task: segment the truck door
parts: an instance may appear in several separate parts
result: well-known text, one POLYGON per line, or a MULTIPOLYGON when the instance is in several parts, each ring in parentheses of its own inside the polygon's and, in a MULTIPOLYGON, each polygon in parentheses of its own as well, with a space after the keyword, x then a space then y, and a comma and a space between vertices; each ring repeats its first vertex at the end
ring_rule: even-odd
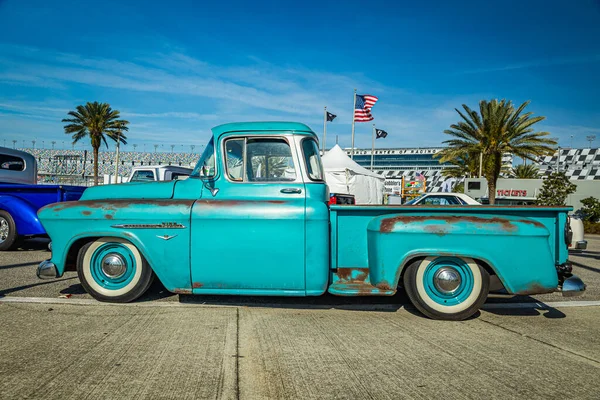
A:
POLYGON ((192 210, 191 239, 192 280, 195 293, 209 293, 304 294, 305 284, 305 190, 299 167, 298 155, 290 145, 291 137, 232 136, 222 140, 218 168, 218 178, 215 184, 219 190, 215 197, 205 190, 201 199, 196 202, 192 210))

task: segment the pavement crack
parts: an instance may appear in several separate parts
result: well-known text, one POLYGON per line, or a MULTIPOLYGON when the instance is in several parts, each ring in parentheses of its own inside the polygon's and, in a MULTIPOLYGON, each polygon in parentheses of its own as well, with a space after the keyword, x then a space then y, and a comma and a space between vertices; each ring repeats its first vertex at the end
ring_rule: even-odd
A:
POLYGON ((580 358, 592 363, 592 364, 596 366, 600 366, 600 361, 582 354, 573 351, 551 343, 545 341, 540 339, 535 338, 526 334, 500 325, 496 323, 479 318, 479 322, 480 321, 485 323, 512 333, 550 347, 557 350, 561 351, 577 358, 580 358))
POLYGON ((236 350, 235 371, 236 381, 235 385, 236 393, 236 399, 239 400, 240 398, 240 370, 239 366, 240 362, 239 363, 240 357, 240 335, 239 312, 239 307, 236 307, 236 350))

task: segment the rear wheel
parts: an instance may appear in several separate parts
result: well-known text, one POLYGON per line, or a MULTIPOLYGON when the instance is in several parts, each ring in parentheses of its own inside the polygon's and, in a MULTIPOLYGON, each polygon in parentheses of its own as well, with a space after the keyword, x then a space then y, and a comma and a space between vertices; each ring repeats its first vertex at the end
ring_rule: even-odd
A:
POLYGON ((432 256, 415 261, 408 265, 404 277, 404 287, 413 305, 422 313, 431 319, 452 320, 462 320, 468 318, 478 311, 485 301, 489 291, 489 276, 486 270, 470 258, 464 257, 432 256))
POLYGON ((132 301, 140 297, 150 287, 154 276, 152 270, 137 248, 132 244, 124 239, 108 237, 103 237, 87 244, 81 248, 78 255, 77 270, 79 278, 86 291, 96 299, 101 301, 123 303, 132 301))
POLYGON ((17 247, 20 242, 15 223, 10 213, 0 209, 0 251, 10 250, 17 247))

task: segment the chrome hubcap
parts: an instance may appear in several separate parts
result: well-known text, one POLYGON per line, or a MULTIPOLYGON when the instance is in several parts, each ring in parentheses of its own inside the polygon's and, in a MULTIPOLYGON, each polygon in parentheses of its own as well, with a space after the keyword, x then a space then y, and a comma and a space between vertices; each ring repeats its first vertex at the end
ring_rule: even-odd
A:
POLYGON ((124 275, 127 267, 125 259, 119 254, 115 253, 108 253, 102 260, 102 272, 112 279, 116 279, 124 275))
POLYGON ((8 237, 9 233, 9 226, 8 221, 4 218, 0 217, 0 243, 4 242, 8 237))
POLYGON ((450 294, 457 290, 460 285, 462 281, 459 272, 453 268, 449 267, 443 267, 438 270, 435 274, 434 279, 434 284, 437 290, 445 294, 450 294))

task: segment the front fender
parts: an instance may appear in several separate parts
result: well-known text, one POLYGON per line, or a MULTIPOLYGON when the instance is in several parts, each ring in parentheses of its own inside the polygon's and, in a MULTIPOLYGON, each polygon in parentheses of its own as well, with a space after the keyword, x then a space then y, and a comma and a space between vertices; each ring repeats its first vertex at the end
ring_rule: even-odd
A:
POLYGON ((19 235, 40 235, 46 233, 37 216, 37 207, 25 200, 8 195, 0 195, 0 209, 4 210, 10 213, 16 225, 17 231, 19 235))
POLYGON ((77 241, 82 239, 108 236, 121 238, 129 241, 137 247, 166 288, 172 291, 191 291, 190 262, 190 210, 194 200, 108 200, 106 201, 85 201, 58 203, 41 209, 39 215, 53 242, 52 262, 56 265, 58 274, 63 275, 71 250, 77 241))
POLYGON ((374 285, 387 284, 396 287, 403 269, 415 257, 444 255, 468 257, 483 261, 494 271, 509 293, 516 294, 528 294, 553 292, 559 283, 551 250, 548 243, 549 231, 540 223, 532 219, 513 216, 499 216, 485 214, 467 215, 409 213, 375 217, 368 225, 368 255, 371 281, 374 285))

